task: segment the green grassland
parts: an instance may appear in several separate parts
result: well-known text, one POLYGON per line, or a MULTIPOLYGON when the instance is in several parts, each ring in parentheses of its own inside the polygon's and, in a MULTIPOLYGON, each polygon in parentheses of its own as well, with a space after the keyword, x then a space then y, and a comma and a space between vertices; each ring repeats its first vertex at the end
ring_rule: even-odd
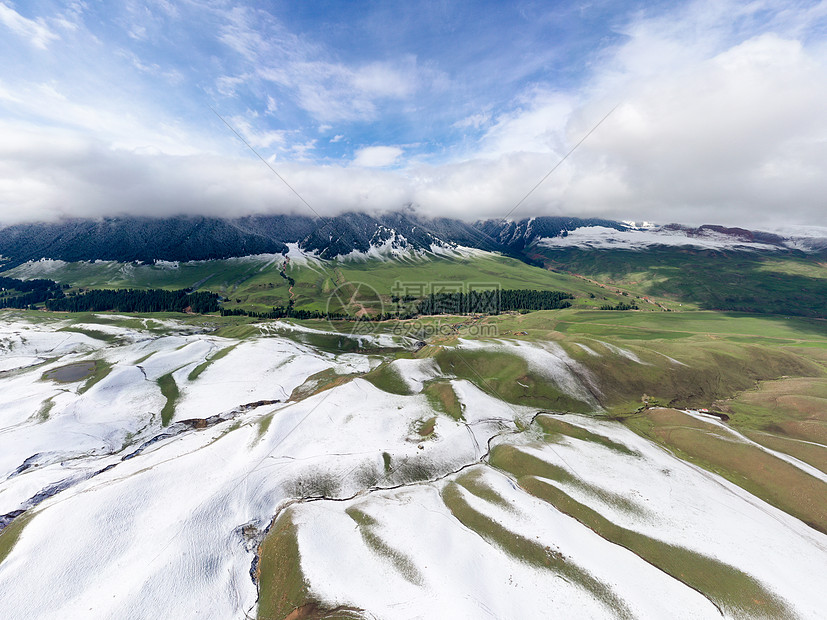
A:
POLYGON ((411 286, 463 284, 483 289, 498 286, 505 289, 559 290, 574 294, 573 306, 591 310, 605 304, 636 303, 642 311, 678 311, 704 309, 827 318, 827 264, 822 257, 793 252, 720 251, 691 248, 652 247, 646 251, 535 248, 548 268, 539 268, 499 254, 481 252, 465 257, 430 256, 404 260, 335 260, 286 264, 286 275, 296 281, 291 294, 288 280, 281 275, 285 259, 276 255, 178 263, 138 264, 101 261, 60 264, 23 265, 2 274, 13 277, 47 277, 76 288, 189 288, 213 291, 225 298, 224 308, 266 311, 275 306, 285 306, 292 299, 296 309, 333 312, 374 314, 392 309, 391 295, 398 291, 397 281, 411 286))
POLYGON ((745 311, 776 314, 827 317, 827 265, 822 257, 793 253, 716 251, 691 248, 661 248, 653 247, 644 252, 627 250, 598 250, 570 249, 540 250, 550 267, 599 282, 610 290, 622 290, 634 295, 649 296, 669 301, 665 304, 674 309, 680 303, 687 309, 708 309, 730 311, 745 311))
MULTIPOLYGON (((293 300, 296 309, 355 314, 364 308, 370 314, 393 308, 391 300, 397 281, 411 287, 463 283, 478 290, 500 287, 506 289, 560 290, 572 293, 577 297, 576 304, 582 307, 597 307, 603 303, 618 303, 622 297, 576 277, 528 265, 516 259, 491 253, 481 253, 470 257, 431 257, 411 261, 337 260, 299 265, 295 262, 287 265, 286 275, 294 279, 293 300)), ((283 258, 270 256, 156 265, 106 262, 67 263, 40 273, 25 265, 2 274, 11 277, 47 277, 77 289, 92 288, 150 288, 179 289, 190 288, 215 292, 226 298, 224 308, 266 311, 275 306, 286 306, 291 297, 288 282, 280 273, 284 264, 283 258)))

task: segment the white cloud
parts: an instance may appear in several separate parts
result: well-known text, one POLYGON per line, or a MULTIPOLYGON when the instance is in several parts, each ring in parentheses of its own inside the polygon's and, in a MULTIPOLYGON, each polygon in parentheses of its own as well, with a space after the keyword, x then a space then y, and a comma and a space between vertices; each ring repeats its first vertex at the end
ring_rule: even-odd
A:
POLYGON ((253 76, 268 85, 277 85, 305 111, 323 124, 339 121, 371 120, 377 117, 381 105, 389 101, 406 101, 424 87, 443 88, 446 82, 445 75, 430 68, 421 67, 414 55, 404 55, 384 60, 346 63, 334 59, 323 47, 287 31, 283 24, 265 12, 243 7, 236 7, 220 12, 225 22, 218 39, 242 57, 247 62, 245 83, 253 76))
POLYGON ((249 144, 256 149, 261 148, 270 148, 274 146, 284 146, 286 142, 286 136, 288 132, 279 130, 267 130, 263 131, 256 129, 244 116, 233 116, 227 120, 233 128, 240 133, 249 144))
POLYGON ((373 168, 392 166, 404 153, 403 149, 397 147, 387 146, 372 146, 359 149, 355 152, 353 163, 354 166, 373 168))
POLYGON ((493 157, 518 152, 551 153, 556 152, 562 155, 562 150, 566 147, 565 138, 565 129, 574 108, 574 102, 571 96, 542 89, 533 91, 520 98, 519 105, 516 110, 498 116, 480 141, 479 155, 493 157))
MULTIPOLYGON (((618 102, 616 110, 513 215, 566 214, 624 219, 759 226, 766 222, 819 223, 824 219, 827 151, 827 46, 817 27, 827 16, 827 1, 804 9, 794 2, 693 2, 670 14, 637 16, 621 28, 624 38, 594 57, 591 74, 569 91, 534 82, 500 108, 487 101, 473 102, 474 113, 453 125, 483 131, 479 140, 433 146, 442 136, 428 134, 419 146, 398 143, 420 138, 406 135, 391 146, 364 146, 342 165, 313 164, 312 156, 326 163, 324 146, 346 140, 360 144, 359 123, 383 118, 389 102, 396 113, 428 94, 440 75, 411 56, 347 63, 285 30, 275 20, 262 30, 256 24, 262 14, 250 9, 231 10, 220 38, 238 52, 239 63, 223 62, 207 79, 229 98, 230 122, 315 207, 326 214, 351 209, 396 209, 410 202, 428 214, 470 218, 503 216, 618 102), (244 109, 253 92, 277 118, 298 118, 296 129, 270 128, 273 118, 244 109), (293 116, 292 96, 311 116, 293 116), (334 127, 344 132, 329 139, 325 134, 334 127)), ((0 122, 0 222, 68 215, 203 213, 223 216, 304 208, 299 201, 205 108, 204 117, 181 95, 177 112, 165 111, 151 92, 135 85, 167 70, 162 60, 114 53, 96 65, 101 74, 80 82, 70 65, 66 78, 5 71, 0 88, 5 120, 0 122), (110 79, 123 70, 124 86, 110 79)), ((75 34, 62 28, 63 42, 37 32, 44 22, 27 20, 0 2, 0 21, 32 39, 61 50, 75 34)), ((93 40, 86 53, 98 55, 103 47, 93 40)))
POLYGON ((261 66, 257 71, 258 76, 268 82, 272 82, 291 90, 295 95, 297 103, 317 120, 328 122, 372 119, 377 115, 377 103, 387 99, 405 99, 419 88, 417 72, 414 62, 397 66, 390 63, 375 63, 362 67, 351 67, 341 64, 322 61, 298 61, 276 66, 261 66))
MULTIPOLYGON (((635 217, 658 220, 750 222, 778 218, 784 209, 786 217, 813 218, 824 208, 821 196, 827 195, 827 181, 818 171, 827 159, 827 121, 823 114, 823 104, 827 99, 827 68, 822 57, 815 57, 798 42, 770 33, 756 36, 701 61, 673 70, 648 75, 636 83, 639 74, 629 73, 627 95, 616 112, 583 146, 573 159, 578 170, 567 199, 579 207, 606 212, 635 211, 635 217), (586 189, 599 175, 614 179, 604 193, 586 189)), ((574 113, 569 130, 572 139, 597 118, 598 102, 574 113)), ((653 56, 658 54, 657 42, 649 42, 653 56)))
MULTIPOLYGON (((307 208, 259 159, 197 154, 171 155, 152 150, 132 150, 113 148, 76 131, 0 125, 4 139, 0 144, 0 224, 39 220, 54 220, 66 217, 98 217, 102 215, 129 215, 160 216, 195 213, 219 217, 238 216, 255 213, 288 212, 306 213, 307 208)), ((295 162, 272 163, 280 173, 320 214, 331 215, 346 210, 380 210, 403 203, 410 194, 408 187, 394 173, 366 168, 304 164, 295 162)), ((312 148, 313 144, 304 144, 297 149, 312 148)))
POLYGON ((0 22, 19 36, 27 39, 36 47, 42 49, 46 49, 50 42, 59 39, 59 36, 50 30, 46 25, 42 19, 31 20, 21 15, 12 8, 4 3, 0 1, 0 22))
POLYGON ((491 117, 489 110, 484 112, 481 112, 470 115, 452 124, 452 127, 463 129, 471 128, 475 129, 479 129, 488 123, 491 117))

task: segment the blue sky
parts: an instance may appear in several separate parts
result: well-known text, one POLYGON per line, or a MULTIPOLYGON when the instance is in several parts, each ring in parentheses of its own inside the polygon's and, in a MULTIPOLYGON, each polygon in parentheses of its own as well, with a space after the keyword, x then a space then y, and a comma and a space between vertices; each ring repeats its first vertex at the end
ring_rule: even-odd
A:
POLYGON ((827 84, 827 3, 814 1, 694 2, 247 2, 195 0, 0 2, 0 132, 0 222, 101 215, 199 213, 218 215, 294 211, 305 208, 211 111, 216 110, 320 212, 397 209, 409 204, 424 213, 473 218, 502 216, 612 108, 616 109, 597 130, 522 206, 515 216, 554 214, 725 224, 822 223, 827 193, 823 164, 827 159, 827 84))

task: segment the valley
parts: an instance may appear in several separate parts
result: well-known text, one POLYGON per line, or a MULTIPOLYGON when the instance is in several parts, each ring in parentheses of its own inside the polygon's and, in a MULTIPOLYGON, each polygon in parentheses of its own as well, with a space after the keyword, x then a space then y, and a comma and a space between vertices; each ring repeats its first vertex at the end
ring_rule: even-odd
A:
POLYGON ((497 251, 424 236, 428 246, 362 221, 369 245, 311 247, 319 238, 285 242, 284 252, 201 260, 8 259, 2 300, 13 307, 0 313, 0 610, 5 617, 150 617, 273 618, 540 617, 548 610, 578 609, 578 617, 817 618, 824 604, 818 576, 827 568, 827 331, 822 254, 782 248, 778 239, 684 229, 655 232, 602 222, 543 222, 499 229, 478 225, 497 251), (606 236, 667 240, 648 249, 591 247, 606 236), (593 245, 567 242, 580 234, 593 245))

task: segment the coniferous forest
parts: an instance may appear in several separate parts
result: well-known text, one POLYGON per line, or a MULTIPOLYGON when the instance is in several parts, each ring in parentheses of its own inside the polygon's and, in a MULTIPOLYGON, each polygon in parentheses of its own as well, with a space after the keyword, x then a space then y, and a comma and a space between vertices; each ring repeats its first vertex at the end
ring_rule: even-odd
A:
POLYGON ((574 299, 573 295, 559 291, 549 291, 522 289, 513 290, 500 290, 472 291, 465 293, 443 293, 433 294, 416 305, 417 312, 424 315, 445 314, 495 314, 508 311, 561 309, 572 305, 566 300, 574 299))
POLYGON ((112 290, 95 290, 46 301, 47 310, 72 312, 113 310, 120 312, 179 312, 190 311, 194 313, 207 313, 219 311, 219 295, 209 292, 196 292, 190 293, 186 290, 173 290, 151 289, 147 290, 116 289, 112 290))
POLYGON ((14 308, 25 309, 50 299, 59 298, 64 295, 62 286, 56 282, 46 279, 21 280, 7 277, 0 277, 0 308, 14 308))

